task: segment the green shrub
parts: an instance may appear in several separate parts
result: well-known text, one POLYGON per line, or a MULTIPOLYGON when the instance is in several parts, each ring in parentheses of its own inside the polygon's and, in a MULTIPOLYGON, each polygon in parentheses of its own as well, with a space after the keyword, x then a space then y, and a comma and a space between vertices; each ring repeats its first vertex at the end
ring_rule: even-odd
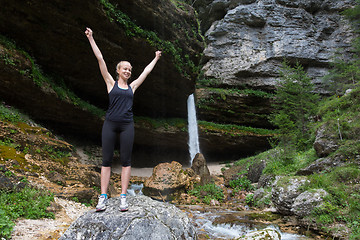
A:
POLYGON ((255 188, 251 185, 251 181, 245 177, 239 177, 239 178, 232 180, 229 181, 229 185, 230 187, 239 191, 244 190, 252 190, 255 188))
POLYGON ((254 204, 254 194, 247 194, 245 198, 245 202, 250 206, 253 206, 254 204))
POLYGON ((26 187, 19 191, 14 191, 10 192, 0 191, 0 238, 10 239, 12 230, 14 225, 14 221, 19 218, 33 219, 48 218, 53 218, 55 217, 54 213, 47 211, 47 208, 54 199, 53 194, 47 191, 35 189, 30 187, 26 187))
POLYGON ((218 200, 218 201, 222 202, 224 199, 224 195, 222 189, 218 186, 213 183, 209 184, 203 185, 196 185, 193 189, 188 192, 189 194, 195 196, 200 200, 207 204, 209 204, 212 199, 218 200))

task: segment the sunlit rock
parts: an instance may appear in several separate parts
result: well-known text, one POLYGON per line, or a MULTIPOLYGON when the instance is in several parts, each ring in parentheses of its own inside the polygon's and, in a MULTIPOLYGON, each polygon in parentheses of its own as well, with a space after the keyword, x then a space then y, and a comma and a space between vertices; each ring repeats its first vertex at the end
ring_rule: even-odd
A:
POLYGON ((182 169, 182 165, 179 163, 174 161, 170 163, 162 163, 156 166, 153 170, 152 176, 147 179, 144 183, 144 187, 143 192, 146 196, 150 196, 152 198, 163 201, 168 201, 172 199, 175 195, 179 195, 184 192, 186 188, 190 185, 191 179, 189 175, 182 169))
POLYGON ((240 240, 265 240, 263 239, 270 240, 280 240, 281 238, 281 234, 275 230, 270 228, 266 228, 266 229, 254 231, 249 233, 244 236, 240 238, 237 239, 240 240))

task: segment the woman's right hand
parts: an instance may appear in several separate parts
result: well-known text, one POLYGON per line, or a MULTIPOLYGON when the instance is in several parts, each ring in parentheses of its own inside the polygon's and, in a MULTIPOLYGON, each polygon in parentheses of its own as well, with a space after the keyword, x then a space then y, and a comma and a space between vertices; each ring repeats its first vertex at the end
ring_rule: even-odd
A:
POLYGON ((85 35, 89 38, 91 38, 93 33, 91 29, 90 28, 86 28, 85 35))

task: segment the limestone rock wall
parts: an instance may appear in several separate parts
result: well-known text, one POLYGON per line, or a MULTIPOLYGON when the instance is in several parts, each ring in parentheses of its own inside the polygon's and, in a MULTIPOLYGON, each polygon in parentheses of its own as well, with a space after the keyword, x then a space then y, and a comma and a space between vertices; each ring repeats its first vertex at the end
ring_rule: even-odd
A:
MULTIPOLYGON (((200 98, 207 92, 207 108, 200 113, 200 117, 204 119, 214 119, 217 114, 215 109, 223 109, 223 104, 227 105, 227 119, 237 122, 245 117, 238 116, 237 108, 244 102, 244 96, 237 96, 238 104, 233 103, 231 108, 228 100, 216 98, 213 89, 207 89, 210 87, 224 89, 241 89, 248 88, 272 93, 275 84, 279 77, 278 70, 285 58, 293 64, 297 61, 301 63, 316 85, 318 91, 324 93, 322 86, 322 77, 327 74, 332 57, 337 49, 349 50, 353 34, 348 24, 340 14, 342 10, 352 6, 355 2, 350 0, 343 1, 329 0, 325 1, 319 0, 296 1, 280 0, 227 0, 207 1, 203 0, 195 4, 202 22, 202 29, 205 34, 207 45, 204 51, 203 64, 204 78, 209 80, 199 88, 200 93, 197 101, 204 101, 200 98), (215 102, 211 103, 211 95, 215 102)), ((269 108, 269 98, 258 99, 257 104, 265 108, 260 111, 264 114, 271 112, 269 108)), ((268 122, 262 118, 259 122, 247 120, 244 124, 251 126, 259 126, 268 127, 268 122)), ((250 94, 248 102, 253 98, 250 94)), ((232 95, 224 93, 227 97, 232 95)), ((220 116, 219 120, 224 121, 220 116)), ((254 109, 252 105, 248 107, 254 109)), ((260 118, 257 113, 256 118, 260 118)))

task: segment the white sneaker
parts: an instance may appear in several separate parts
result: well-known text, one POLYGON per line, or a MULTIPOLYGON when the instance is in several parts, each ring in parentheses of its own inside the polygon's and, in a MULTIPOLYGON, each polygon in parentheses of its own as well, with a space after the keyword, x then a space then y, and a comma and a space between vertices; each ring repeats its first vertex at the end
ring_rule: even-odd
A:
POLYGON ((126 196, 121 196, 120 199, 120 208, 121 212, 129 211, 128 210, 128 205, 126 200, 126 196))
POLYGON ((106 209, 107 202, 108 200, 104 195, 100 195, 99 198, 98 203, 96 207, 96 212, 103 211, 106 209))

